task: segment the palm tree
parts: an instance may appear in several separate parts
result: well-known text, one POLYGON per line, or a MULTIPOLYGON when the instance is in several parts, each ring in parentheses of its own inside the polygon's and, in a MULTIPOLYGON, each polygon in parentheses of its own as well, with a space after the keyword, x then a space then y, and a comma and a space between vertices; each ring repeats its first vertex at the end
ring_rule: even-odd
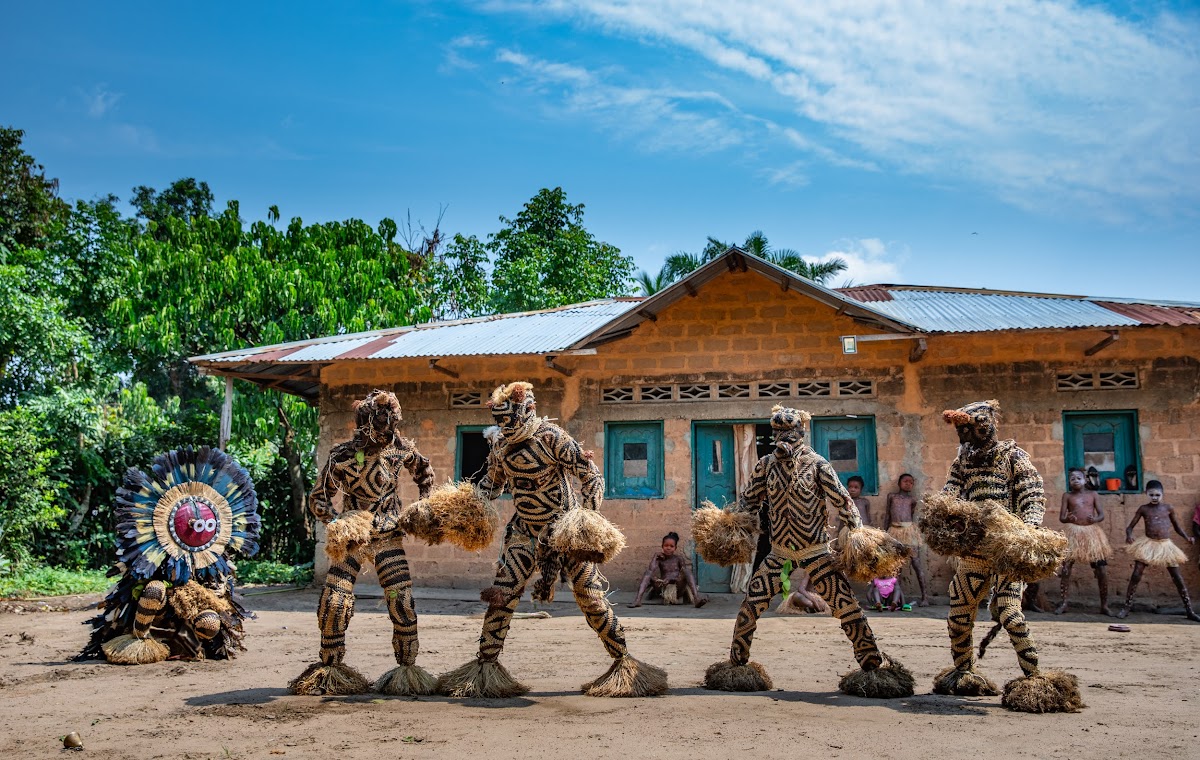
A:
POLYGON ((658 274, 653 276, 643 269, 635 278, 635 284, 644 296, 649 297, 660 291, 672 283, 673 279, 665 276, 665 266, 658 274))
POLYGON ((794 249, 772 249, 765 235, 760 231, 756 230, 747 237, 743 249, 775 265, 796 273, 819 284, 823 284, 830 278, 846 270, 848 266, 844 260, 837 256, 823 262, 808 262, 794 249))
MULTIPOLYGON (((815 282, 821 284, 847 269, 847 264, 842 258, 835 257, 823 262, 811 262, 804 259, 799 252, 792 249, 772 249, 764 233, 756 230, 747 237, 742 249, 782 268, 791 271, 815 282)), ((722 254, 732 246, 709 236, 703 250, 699 253, 678 252, 667 257, 658 276, 658 280, 665 280, 664 285, 679 279, 722 254)))

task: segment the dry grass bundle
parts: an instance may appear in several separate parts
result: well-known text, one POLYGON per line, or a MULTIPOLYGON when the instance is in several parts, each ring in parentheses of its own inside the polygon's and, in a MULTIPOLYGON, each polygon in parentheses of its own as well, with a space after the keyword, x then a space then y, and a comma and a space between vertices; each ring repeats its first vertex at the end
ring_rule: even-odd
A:
POLYGON ((773 687, 773 682, 761 664, 752 661, 742 665, 735 664, 729 660, 723 660, 709 666, 705 673, 704 686, 709 689, 736 692, 770 691, 773 687))
POLYGON ((490 500, 476 485, 468 481, 446 483, 434 489, 427 498, 413 503, 401 509, 401 526, 405 531, 426 541, 431 545, 447 541, 467 551, 478 551, 491 545, 500 521, 499 513, 490 500))
POLYGON ((959 696, 994 696, 999 694, 999 689, 990 679, 974 671, 961 671, 951 666, 939 672, 934 678, 933 692, 937 694, 959 696))
POLYGON ((352 510, 343 513, 335 520, 327 524, 325 550, 327 555, 334 564, 342 563, 350 553, 371 541, 374 516, 371 512, 363 510, 352 510))
POLYGON ((599 563, 607 562, 616 557, 625 546, 626 542, 625 537, 617 527, 595 509, 574 508, 561 515, 556 521, 552 529, 549 542, 551 548, 572 560, 599 563))
POLYGON ((1001 704, 1012 710, 1031 713, 1068 712, 1079 712, 1085 705, 1079 690, 1077 678, 1073 675, 1062 671, 1047 671, 1035 675, 1014 679, 1005 685, 1001 704))
POLYGON ((374 685, 375 692, 388 695, 399 696, 415 696, 432 694, 436 685, 436 679, 422 668, 416 665, 399 665, 386 673, 377 680, 374 685))
POLYGON ((616 698, 657 696, 665 693, 668 689, 667 673, 663 670, 627 655, 616 659, 610 667, 602 676, 582 686, 582 691, 585 695, 597 697, 612 697, 616 698))
POLYGON ((911 672, 896 660, 889 658, 889 662, 873 670, 868 671, 860 669, 845 674, 839 682, 839 688, 842 692, 850 695, 870 698, 889 699, 908 697, 914 694, 915 680, 911 672))
POLYGON ((997 575, 1027 582, 1035 582, 1051 575, 1058 570, 1066 556, 1067 542, 1066 536, 1056 531, 1026 524, 1016 515, 1001 508, 997 508, 990 511, 987 517, 987 531, 979 551, 997 575))
POLYGON ((1127 545, 1125 549, 1133 559, 1152 567, 1167 567, 1184 565, 1188 562, 1186 554, 1169 539, 1152 539, 1144 536, 1135 540, 1133 544, 1127 545))
POLYGON ((1008 511, 995 501, 976 502, 964 500, 944 492, 927 495, 924 500, 918 524, 925 541, 934 552, 948 556, 967 556, 978 553, 987 531, 987 517, 994 510, 1008 511))
POLYGON ((475 659, 439 677, 435 686, 435 692, 439 695, 462 698, 509 698, 524 695, 529 691, 528 687, 516 681, 499 662, 487 662, 475 659))
POLYGON ((108 662, 115 664, 133 665, 140 664, 150 664, 166 660, 169 655, 169 648, 164 644, 152 638, 140 639, 128 633, 114 638, 104 643, 101 647, 108 662))
POLYGON ((290 692, 295 695, 318 696, 350 695, 368 693, 371 688, 371 683, 355 669, 345 664, 331 665, 316 663, 307 668, 301 675, 291 681, 288 686, 290 692))
POLYGON ((746 512, 732 512, 720 509, 708 501, 704 501, 701 507, 692 513, 692 535, 697 551, 705 561, 724 566, 753 561, 756 544, 755 538, 759 527, 757 515, 746 512))
POLYGON ((204 611, 209 610, 219 613, 226 613, 231 612, 232 608, 228 601, 218 597, 216 593, 193 580, 183 585, 174 587, 168 593, 168 601, 178 616, 185 621, 194 624, 195 619, 204 611))
POLYGON ((846 576, 857 582, 868 582, 876 578, 888 578, 895 577, 912 554, 911 549, 897 538, 881 530, 866 526, 842 530, 837 543, 838 549, 837 557, 839 567, 846 576))

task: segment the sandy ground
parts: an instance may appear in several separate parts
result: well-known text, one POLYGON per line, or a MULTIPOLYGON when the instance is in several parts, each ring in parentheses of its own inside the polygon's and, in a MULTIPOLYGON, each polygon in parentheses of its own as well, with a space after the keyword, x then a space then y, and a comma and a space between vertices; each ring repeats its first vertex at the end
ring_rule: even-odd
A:
MULTIPOLYGON (((838 676, 852 666, 851 648, 832 618, 765 616, 752 651, 775 680, 775 692, 731 695, 700 688, 703 670, 726 653, 739 600, 719 597, 703 609, 651 605, 635 610, 619 608, 633 654, 668 669, 672 691, 665 697, 621 700, 589 698, 578 693, 579 684, 604 672, 608 658, 572 603, 554 602, 551 618, 515 620, 503 662, 533 690, 526 698, 493 701, 428 698, 310 698, 287 695, 284 685, 317 655, 316 590, 258 595, 249 601, 260 617, 248 624, 247 651, 235 661, 174 662, 135 667, 69 662, 85 641, 88 597, 56 602, 48 612, 0 605, 0 758, 60 757, 61 736, 75 729, 85 742, 84 756, 99 758, 411 758, 485 756, 490 758, 693 757, 701 758, 798 757, 962 758, 984 753, 1021 757, 1200 757, 1200 624, 1146 612, 1130 616, 1131 633, 1108 632, 1109 619, 1080 613, 1060 617, 1030 613, 1044 664, 1077 673, 1089 708, 1080 714, 1035 716, 1010 713, 994 698, 950 698, 930 694, 931 676, 949 662, 942 606, 906 613, 875 613, 870 618, 884 649, 908 665, 918 677, 918 695, 904 700, 875 701, 844 696, 836 691, 838 676)), ((436 675, 469 659, 474 654, 483 607, 460 592, 429 590, 418 594, 422 651, 418 662, 436 675)), ((350 629, 348 661, 373 678, 391 667, 390 626, 381 599, 364 599, 350 629)), ((1019 674, 1011 650, 1001 637, 983 666, 1000 683, 1019 674)))

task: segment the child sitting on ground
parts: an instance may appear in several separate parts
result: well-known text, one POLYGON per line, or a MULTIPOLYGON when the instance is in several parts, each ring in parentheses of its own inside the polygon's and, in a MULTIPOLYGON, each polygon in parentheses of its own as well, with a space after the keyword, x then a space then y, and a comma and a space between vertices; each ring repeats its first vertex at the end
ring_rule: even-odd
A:
POLYGON ((894 577, 873 579, 868 585, 867 594, 869 603, 875 610, 880 611, 886 606, 889 611, 896 611, 902 609, 912 609, 906 605, 898 578, 894 577))
POLYGON ((690 563, 684 555, 676 553, 679 538, 678 534, 672 531, 663 537, 660 552, 654 555, 643 577, 635 599, 628 607, 640 607, 644 596, 651 587, 662 594, 662 604, 679 604, 689 598, 698 609, 708 602, 708 597, 699 591, 690 563))
POLYGON ((1135 563, 1129 582, 1125 604, 1118 614, 1118 618, 1125 618, 1130 611, 1134 593, 1147 566, 1166 567, 1183 601, 1186 618, 1200 623, 1200 618, 1193 609, 1189 595, 1178 566, 1187 560, 1186 554, 1170 541, 1171 528, 1190 543, 1195 543, 1196 539, 1186 535, 1179 525, 1173 507, 1162 501, 1164 492, 1161 482, 1152 480, 1146 483, 1146 495, 1150 502, 1139 507, 1126 530, 1127 551, 1133 556, 1135 563), (1135 541, 1133 537, 1133 529, 1139 520, 1144 520, 1145 536, 1135 541))

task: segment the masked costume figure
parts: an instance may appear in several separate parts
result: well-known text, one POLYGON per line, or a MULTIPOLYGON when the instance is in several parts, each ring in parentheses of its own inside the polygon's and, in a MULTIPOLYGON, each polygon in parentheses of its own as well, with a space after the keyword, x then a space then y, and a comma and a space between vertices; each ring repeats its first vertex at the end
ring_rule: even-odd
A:
POLYGON ((402 472, 409 472, 423 498, 429 494, 434 475, 428 460, 419 452, 412 440, 398 436, 397 426, 401 420, 401 406, 393 393, 375 390, 356 405, 356 426, 352 440, 334 446, 310 496, 310 511, 327 526, 332 563, 327 574, 317 612, 321 635, 320 662, 313 664, 288 685, 293 693, 311 695, 364 693, 372 686, 358 671, 344 663, 346 631, 354 610, 354 585, 364 563, 373 562, 384 593, 393 628, 392 643, 397 666, 375 682, 376 691, 391 694, 431 694, 434 678, 414 663, 418 653, 417 619, 412 597, 412 584, 402 542, 404 533, 397 529, 401 507, 398 491, 402 472), (359 542, 341 542, 333 553, 336 532, 359 534, 359 542), (341 513, 336 512, 331 500, 336 492, 342 494, 341 513))
POLYGON ((841 567, 831 553, 826 529, 828 501, 836 508, 849 536, 861 537, 871 530, 878 547, 889 547, 901 564, 908 552, 880 531, 863 527, 859 513, 831 465, 804 442, 804 432, 811 415, 803 411, 777 406, 772 411, 771 424, 775 438, 775 452, 759 460, 733 511, 754 514, 766 509, 771 550, 753 573, 747 595, 738 614, 729 659, 710 666, 705 677, 706 687, 734 691, 751 691, 772 689, 772 682, 761 665, 748 659, 758 619, 782 588, 781 575, 785 562, 791 561, 810 574, 810 589, 824 599, 852 644, 860 670, 846 675, 839 686, 844 692, 861 696, 886 697, 912 696, 914 679, 901 664, 881 654, 866 618, 841 567))
POLYGON ((173 657, 184 659, 231 659, 242 647, 243 619, 254 616, 242 607, 233 592, 235 567, 225 552, 232 550, 251 556, 257 552, 260 523, 255 490, 246 471, 220 449, 205 448, 173 450, 155 458, 151 475, 130 467, 116 496, 118 563, 108 574, 121 577, 99 606, 101 614, 86 622, 95 628, 88 644, 76 659, 106 657, 109 662, 124 664, 154 663, 173 657))
POLYGON ((462 697, 512 697, 529 691, 498 662, 513 616, 526 585, 536 570, 543 574, 535 595, 547 598, 559 573, 564 571, 581 611, 614 662, 603 676, 583 686, 583 693, 593 696, 649 696, 667 691, 666 673, 629 656, 623 629, 605 597, 606 580, 595 562, 610 558, 625 541, 598 513, 605 484, 599 470, 577 442, 561 428, 535 415, 535 401, 531 383, 517 382, 495 389, 488 404, 500 430, 500 437, 490 450, 486 474, 478 486, 492 499, 506 488, 512 493, 515 512, 508 525, 493 585, 480 594, 488 605, 476 659, 439 678, 438 693, 462 697), (583 523, 602 522, 612 536, 611 546, 599 547, 580 543, 571 531, 583 523), (582 504, 570 481, 572 476, 581 482, 582 504))
POLYGON ((1024 676, 1006 684, 1002 704, 1013 709, 1032 712, 1077 711, 1082 705, 1075 677, 1060 671, 1039 672, 1038 653, 1022 611, 1023 581, 1052 573, 1061 561, 1067 544, 1062 535, 1041 529, 1045 498, 1042 478, 1026 453, 1011 440, 997 440, 998 401, 983 401, 942 413, 945 420, 956 427, 960 443, 959 454, 952 464, 942 494, 929 497, 920 524, 927 541, 938 553, 958 555, 958 567, 949 589, 951 607, 947 623, 954 663, 935 678, 934 693, 964 695, 994 695, 999 692, 993 683, 974 669, 973 629, 979 602, 992 590, 991 617, 998 624, 980 645, 981 653, 1001 627, 1008 633, 1024 676), (1041 567, 1022 572, 1023 564, 1041 567), (1032 539, 1029 548, 1025 548, 1025 537, 1032 539))

